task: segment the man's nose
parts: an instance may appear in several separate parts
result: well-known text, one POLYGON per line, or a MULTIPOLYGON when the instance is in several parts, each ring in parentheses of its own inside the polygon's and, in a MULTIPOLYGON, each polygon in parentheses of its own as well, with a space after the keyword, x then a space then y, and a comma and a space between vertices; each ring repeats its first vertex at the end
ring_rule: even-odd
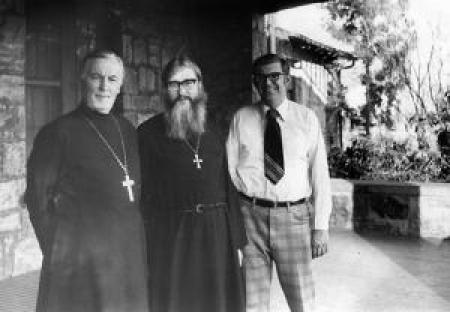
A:
POLYGON ((185 88, 180 85, 178 90, 179 94, 179 95, 184 96, 190 95, 189 94, 189 93, 187 89, 188 88, 185 88))
POLYGON ((107 79, 105 78, 101 78, 100 81, 99 88, 102 92, 103 91, 107 89, 107 79))

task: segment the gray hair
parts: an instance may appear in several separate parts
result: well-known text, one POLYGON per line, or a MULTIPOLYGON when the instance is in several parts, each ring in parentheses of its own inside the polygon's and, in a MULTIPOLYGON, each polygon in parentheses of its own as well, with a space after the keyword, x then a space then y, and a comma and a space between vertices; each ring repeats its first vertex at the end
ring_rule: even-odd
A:
POLYGON ((125 70, 123 62, 120 56, 111 50, 102 49, 98 49, 88 53, 83 59, 82 61, 81 72, 81 77, 84 78, 87 69, 89 64, 95 59, 114 59, 119 63, 122 68, 123 76, 125 76, 125 70))

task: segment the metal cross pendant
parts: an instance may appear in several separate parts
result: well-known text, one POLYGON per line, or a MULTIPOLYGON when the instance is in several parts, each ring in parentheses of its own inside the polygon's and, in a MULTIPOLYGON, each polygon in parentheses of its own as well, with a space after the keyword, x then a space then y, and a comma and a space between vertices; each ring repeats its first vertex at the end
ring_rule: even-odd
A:
POLYGON ((122 182, 123 186, 127 188, 128 193, 130 202, 134 202, 134 197, 132 187, 135 183, 134 180, 130 179, 128 174, 125 175, 125 180, 122 182))
POLYGON ((201 169, 201 163, 203 162, 202 158, 201 160, 196 152, 195 154, 195 160, 194 158, 193 163, 197 164, 196 165, 196 168, 199 169, 201 169))

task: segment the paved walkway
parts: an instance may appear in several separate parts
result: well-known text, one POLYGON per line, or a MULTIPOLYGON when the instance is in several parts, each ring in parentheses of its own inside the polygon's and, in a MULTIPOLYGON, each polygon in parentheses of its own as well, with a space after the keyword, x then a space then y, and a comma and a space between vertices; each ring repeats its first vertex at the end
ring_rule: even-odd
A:
MULTIPOLYGON (((450 241, 442 241, 410 240, 403 238, 396 238, 377 235, 361 236, 349 231, 331 232, 331 250, 327 255, 314 261, 314 272, 315 276, 318 312, 338 312, 427 312, 450 311, 450 241)), ((271 303, 271 312, 289 312, 284 297, 275 279, 271 303)))
MULTIPOLYGON (((327 255, 314 261, 318 312, 431 312, 450 311, 450 241, 409 240, 402 238, 388 238, 384 236, 361 236, 349 231, 333 231, 331 235, 331 250, 327 255)), ((33 312, 39 273, 35 271, 11 279, 0 281, 0 312, 33 312)), ((271 299, 271 312, 289 312, 277 280, 274 280, 271 299)))

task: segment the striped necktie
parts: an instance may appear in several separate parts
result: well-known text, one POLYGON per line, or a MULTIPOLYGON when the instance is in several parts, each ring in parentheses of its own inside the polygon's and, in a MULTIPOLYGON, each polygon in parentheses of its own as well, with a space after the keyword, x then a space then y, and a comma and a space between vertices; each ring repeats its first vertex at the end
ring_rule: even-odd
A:
POLYGON ((273 184, 277 184, 279 180, 283 177, 284 173, 284 163, 282 143, 281 132, 280 127, 276 119, 279 114, 278 110, 272 109, 268 109, 266 116, 266 126, 264 136, 264 159, 265 175, 273 184))

